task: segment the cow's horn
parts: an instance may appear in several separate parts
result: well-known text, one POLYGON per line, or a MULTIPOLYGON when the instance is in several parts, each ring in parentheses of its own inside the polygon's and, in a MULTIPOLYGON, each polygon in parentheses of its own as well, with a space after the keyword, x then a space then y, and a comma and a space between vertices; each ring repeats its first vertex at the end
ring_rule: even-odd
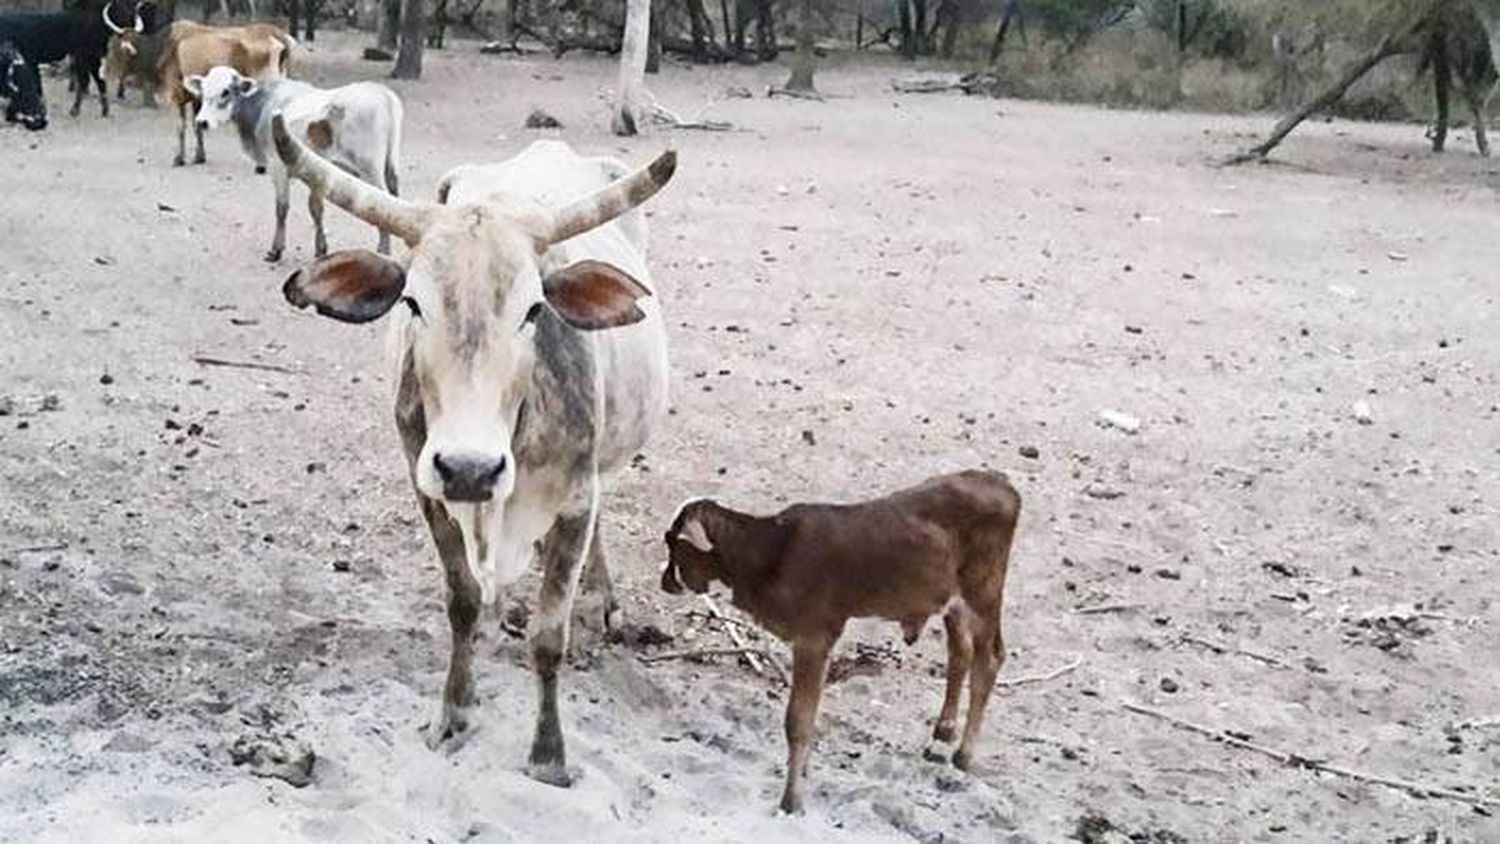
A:
POLYGON ((554 212, 551 230, 546 239, 548 243, 558 243, 608 222, 647 200, 669 181, 675 171, 676 163, 676 151, 667 150, 650 164, 598 191, 554 212))
POLYGON ((107 27, 116 35, 120 35, 125 32, 124 28, 118 27, 111 19, 110 14, 112 5, 112 1, 106 3, 101 12, 102 18, 107 27))
POLYGON ((145 32, 145 26, 139 11, 139 6, 137 6, 134 19, 134 31, 139 34, 145 32))
POLYGON ((395 197, 364 182, 339 169, 308 149, 288 132, 282 114, 276 113, 272 118, 272 134, 278 155, 292 175, 304 181, 310 188, 321 190, 329 201, 368 223, 397 236, 411 246, 418 244, 431 219, 434 209, 424 203, 417 203, 395 197))

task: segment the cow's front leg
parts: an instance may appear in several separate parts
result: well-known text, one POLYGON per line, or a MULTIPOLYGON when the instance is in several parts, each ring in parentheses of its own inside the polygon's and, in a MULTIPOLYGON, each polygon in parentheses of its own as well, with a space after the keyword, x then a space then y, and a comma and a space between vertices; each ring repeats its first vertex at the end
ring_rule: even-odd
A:
MULTIPOLYGON (((206 162, 206 157, 204 145, 204 136, 203 127, 194 119, 193 123, 196 145, 196 153, 194 159, 194 164, 202 164, 206 162)), ((195 104, 193 110, 194 114, 196 114, 198 106, 195 104)))
POLYGON ((265 261, 272 263, 279 262, 284 254, 286 221, 289 208, 290 175, 284 166, 278 165, 272 173, 275 192, 275 229, 272 245, 264 257, 265 261))
POLYGON ((185 156, 186 134, 188 119, 188 102, 178 102, 179 116, 179 130, 177 134, 178 144, 178 149, 173 161, 173 166, 183 166, 186 160, 185 156))
POLYGON ((104 118, 109 116, 109 106, 108 87, 106 82, 102 76, 99 65, 96 63, 91 71, 93 80, 95 82, 101 105, 101 114, 104 118))
POLYGON ((450 662, 439 714, 428 726, 426 740, 429 748, 435 750, 448 741, 458 746, 470 725, 470 716, 476 703, 473 687, 472 670, 476 625, 480 610, 481 592, 467 565, 461 530, 440 504, 419 494, 422 509, 442 561, 448 592, 447 610, 452 634, 450 662))
POLYGON ((535 735, 529 759, 528 774, 539 781, 561 787, 569 786, 573 780, 566 768, 565 748, 558 712, 558 675, 567 646, 569 618, 579 579, 588 550, 593 514, 586 513, 559 516, 542 544, 543 581, 531 633, 532 652, 539 690, 539 709, 535 735))
POLYGON ((75 55, 71 61, 72 75, 75 85, 74 92, 75 98, 69 112, 71 117, 77 117, 81 109, 81 104, 88 92, 89 71, 75 55))
POLYGON ((313 222, 315 231, 315 257, 323 257, 328 252, 323 220, 324 202, 321 191, 315 188, 309 188, 308 210, 313 222))

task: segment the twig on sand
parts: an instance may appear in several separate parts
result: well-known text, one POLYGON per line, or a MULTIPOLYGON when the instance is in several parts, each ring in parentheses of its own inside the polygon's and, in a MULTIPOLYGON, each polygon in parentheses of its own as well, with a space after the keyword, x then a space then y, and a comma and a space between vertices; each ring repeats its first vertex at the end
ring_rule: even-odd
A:
POLYGON ((64 540, 60 540, 52 542, 28 546, 5 549, 0 553, 7 554, 16 554, 39 553, 65 550, 70 547, 68 542, 64 540))
MULTIPOLYGON (((788 679, 779 662, 764 649, 749 648, 739 629, 734 624, 725 624, 725 631, 736 647, 743 653, 745 660, 756 673, 765 675, 766 671, 761 659, 771 666, 783 684, 789 684, 788 679)), ((705 594, 700 596, 711 617, 728 620, 711 596, 705 594)))
POLYGON ((1006 688, 1050 681, 1076 670, 1084 661, 1080 658, 1045 674, 1024 676, 1012 679, 1000 679, 997 684, 1006 688))
POLYGON ((280 365, 254 362, 238 361, 198 354, 189 357, 192 361, 201 365, 277 372, 287 374, 302 374, 297 370, 280 365))
POLYGON ((1101 614, 1119 612, 1130 612, 1141 608, 1145 605, 1137 603, 1117 603, 1074 607, 1074 613, 1081 615, 1101 614))
POLYGON ((774 86, 767 89, 767 98, 773 98, 777 96, 784 96, 792 98, 817 101, 821 102, 825 101, 825 97, 821 94, 815 91, 791 90, 774 86))
POLYGON ((728 648, 710 648, 674 651, 651 655, 641 655, 637 658, 642 662, 647 664, 673 660, 717 656, 726 656, 765 657, 770 658, 768 653, 764 648, 748 647, 732 647, 728 648))
POLYGON ((1289 667, 1286 663, 1272 656, 1241 648, 1227 645, 1190 635, 1182 635, 1179 641, 1184 643, 1198 645, 1220 654, 1232 653, 1247 657, 1274 667, 1285 669, 1289 667))
POLYGON ((1126 710, 1162 721, 1180 729, 1199 734, 1215 741, 1240 749, 1248 750, 1268 757, 1287 765, 1326 773, 1366 783, 1380 785, 1406 792, 1418 798, 1435 797, 1453 800, 1481 807, 1500 806, 1500 798, 1467 793, 1416 782, 1381 776, 1335 765, 1294 753, 1255 743, 1224 731, 1212 729, 1127 700, 1123 705, 1126 710))

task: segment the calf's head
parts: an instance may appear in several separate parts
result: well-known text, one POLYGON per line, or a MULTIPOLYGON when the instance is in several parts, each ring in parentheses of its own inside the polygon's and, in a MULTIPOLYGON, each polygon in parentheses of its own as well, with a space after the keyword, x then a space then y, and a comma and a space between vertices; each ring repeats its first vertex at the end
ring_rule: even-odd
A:
POLYGON ((284 286, 285 297, 296 307, 314 306, 321 315, 348 322, 367 322, 396 309, 407 355, 404 376, 414 381, 425 423, 425 439, 411 469, 420 493, 442 502, 480 504, 503 501, 513 489, 516 469, 511 444, 530 391, 538 344, 567 326, 587 332, 629 325, 645 317, 636 301, 651 292, 623 269, 600 261, 581 261, 542 276, 537 260, 551 245, 601 225, 650 197, 672 176, 676 155, 670 151, 648 166, 562 209, 548 209, 495 197, 479 203, 451 206, 398 199, 343 173, 290 137, 280 115, 273 117, 273 131, 278 153, 291 173, 352 214, 406 241, 412 250, 402 262, 359 249, 333 253, 292 274, 284 286))
POLYGON ((18 122, 28 129, 34 131, 44 129, 47 124, 46 108, 39 75, 35 66, 26 61, 20 52, 8 44, 0 45, 0 96, 8 100, 5 113, 7 122, 18 122))
POLYGON ((197 127, 204 131, 210 131, 232 119, 237 104, 245 98, 253 95, 259 85, 254 79, 246 78, 234 69, 226 66, 215 66, 203 75, 188 76, 184 81, 184 87, 201 102, 195 118, 197 127))
POLYGON ((686 589, 699 594, 706 593, 713 580, 725 580, 725 561, 710 536, 708 525, 713 521, 718 508, 713 502, 705 499, 694 499, 681 506, 664 537, 669 557, 661 579, 661 588, 671 594, 680 594, 686 589))

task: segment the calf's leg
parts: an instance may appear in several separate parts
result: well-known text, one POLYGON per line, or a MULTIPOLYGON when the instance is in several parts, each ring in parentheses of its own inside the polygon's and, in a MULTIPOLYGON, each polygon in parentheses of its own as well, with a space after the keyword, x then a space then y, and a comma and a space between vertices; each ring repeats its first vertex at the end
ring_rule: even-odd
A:
POLYGON ((606 633, 612 630, 619 606, 614 594, 612 581, 598 525, 596 525, 593 541, 590 545, 587 563, 583 575, 584 590, 596 596, 599 601, 602 614, 603 629, 606 633))
POLYGON ((101 115, 105 117, 109 116, 109 108, 108 87, 106 82, 102 76, 100 66, 96 60, 91 69, 91 74, 97 90, 101 105, 101 115))
POLYGON ((788 744, 787 778, 784 792, 780 802, 780 810, 790 814, 799 814, 804 810, 800 782, 805 776, 815 732, 815 720, 826 676, 828 655, 834 641, 821 639, 808 642, 795 644, 793 648, 793 687, 785 718, 785 731, 788 744))
MULTIPOLYGON (((286 222, 289 206, 290 177, 288 171, 278 163, 272 174, 275 191, 275 231, 272 245, 264 257, 265 261, 272 263, 279 262, 284 254, 286 222)), ((311 209, 312 199, 310 195, 309 205, 311 209)))
POLYGON ((315 257, 323 257, 327 252, 327 244, 323 221, 324 202, 322 194, 319 190, 309 188, 308 209, 314 224, 315 234, 315 257))
POLYGON ((572 779, 566 768, 566 756, 558 709, 558 676, 567 646, 568 624, 577 587, 592 537, 594 513, 587 512, 559 516, 542 544, 543 583, 532 625, 531 640, 534 666, 539 688, 539 710, 533 744, 529 756, 528 774, 539 781, 561 787, 571 786, 572 779))
POLYGON ((71 62, 72 78, 74 82, 74 91, 75 99, 69 111, 70 117, 77 117, 81 109, 81 103, 88 92, 89 71, 85 64, 75 56, 71 62))
POLYGON ((1489 157, 1489 145, 1487 137, 1485 110, 1485 95, 1471 86, 1466 93, 1466 98, 1474 118, 1474 128, 1476 144, 1479 152, 1482 156, 1489 157))
POLYGON ((965 677, 970 671, 974 650, 965 606, 957 604, 944 615, 948 649, 946 688, 943 704, 933 731, 933 737, 937 742, 952 743, 956 737, 956 723, 961 694, 965 677))
POLYGON ((452 636, 449 670, 443 692, 440 715, 428 725, 426 741, 430 749, 435 750, 445 742, 458 739, 469 727, 470 715, 476 702, 473 689, 472 668, 476 625, 481 605, 481 592, 467 565, 461 530, 439 503, 419 494, 421 507, 440 556, 448 589, 448 614, 452 636))
POLYGON ((968 712, 960 744, 953 757, 953 765, 967 771, 972 764, 973 748, 979 737, 986 708, 1004 658, 1004 643, 1000 623, 1000 609, 998 603, 993 608, 975 609, 976 620, 972 642, 973 660, 970 676, 970 694, 968 712))

